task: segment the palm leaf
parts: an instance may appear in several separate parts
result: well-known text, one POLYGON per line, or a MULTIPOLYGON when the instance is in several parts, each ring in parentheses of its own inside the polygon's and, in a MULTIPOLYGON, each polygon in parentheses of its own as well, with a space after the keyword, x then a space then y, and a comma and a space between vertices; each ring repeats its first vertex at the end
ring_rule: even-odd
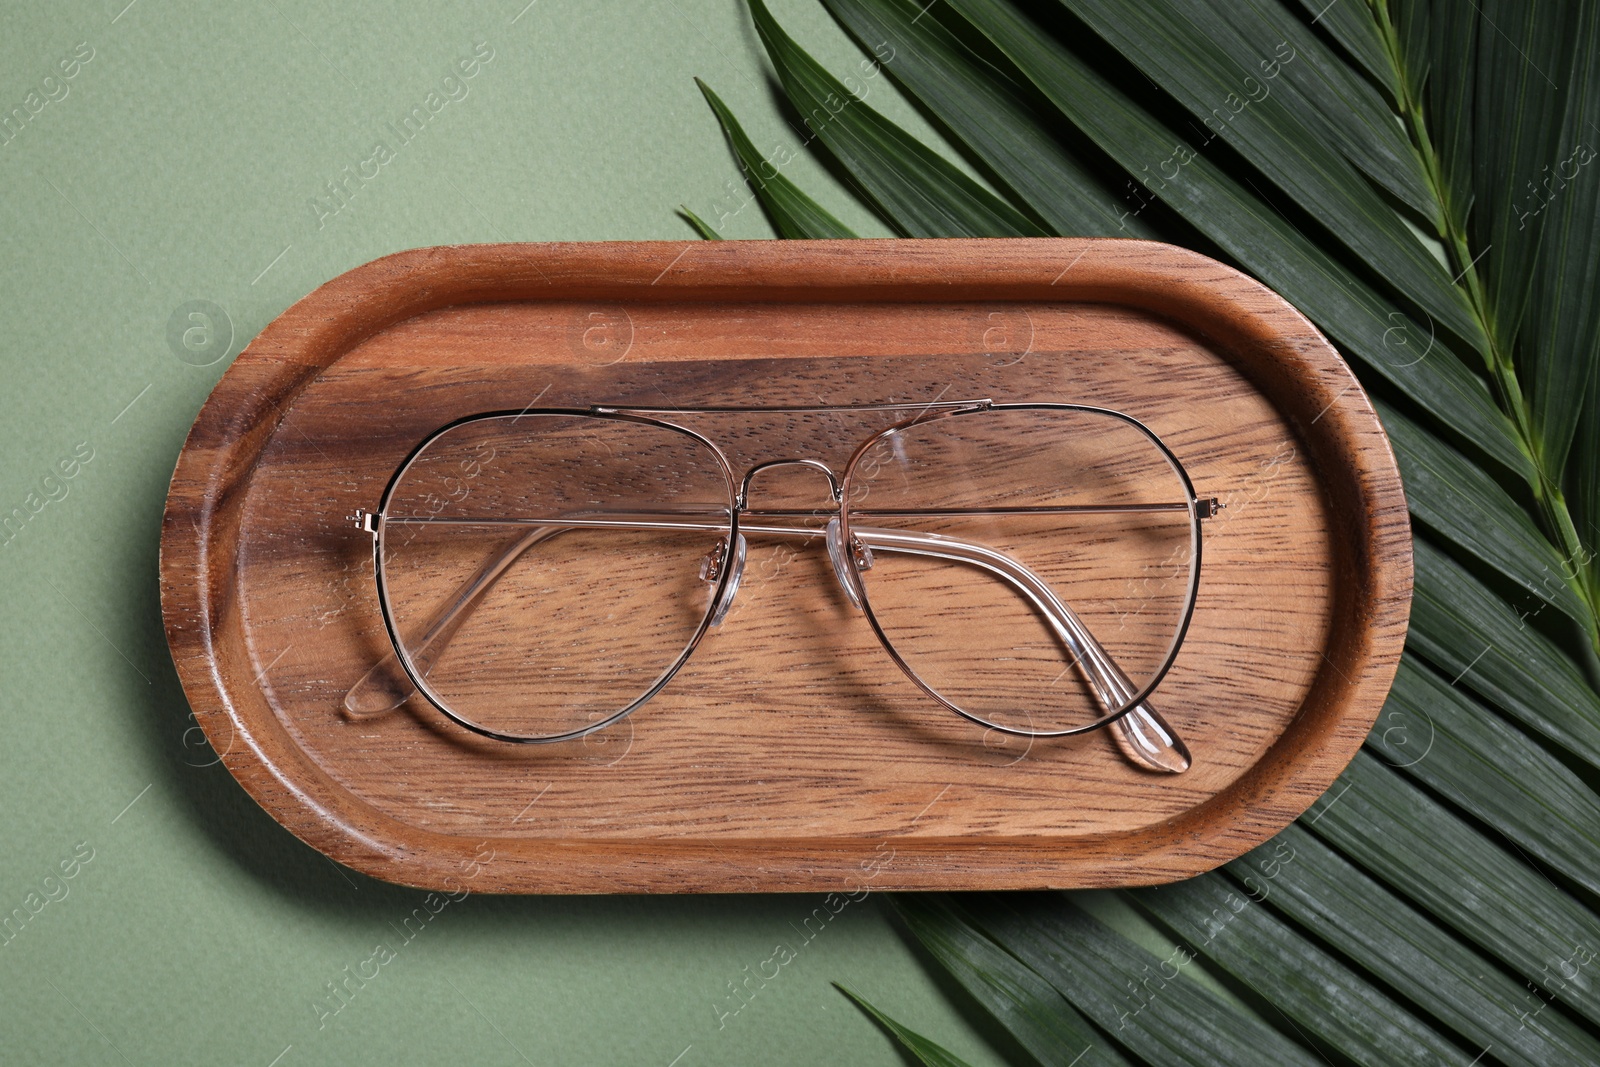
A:
MULTIPOLYGON (((821 240, 825 238, 854 237, 855 233, 774 167, 772 176, 763 176, 763 163, 768 163, 720 98, 696 77, 696 84, 720 123, 752 195, 779 235, 796 240, 821 240)), ((688 208, 679 208, 697 232, 707 240, 720 240, 717 233, 688 208)))
POLYGON ((1398 79, 1405 91, 1401 109, 1415 127, 1428 130, 1425 154, 1432 164, 1436 186, 1453 234, 1464 234, 1473 201, 1472 173, 1479 21, 1475 8, 1449 1, 1436 6, 1429 0, 1395 0, 1399 27, 1391 27, 1386 18, 1375 21, 1381 32, 1389 29, 1389 57, 1396 70, 1415 73, 1398 79), (1425 95, 1429 118, 1425 128, 1420 126, 1425 95))
POLYGON ((1537 629, 1536 611, 1519 614, 1465 569, 1422 539, 1414 542, 1415 583, 1407 645, 1451 678, 1592 766, 1600 768, 1600 697, 1587 685, 1578 666, 1537 629))
POLYGON ((749 0, 756 27, 788 95, 811 134, 826 145, 864 192, 907 237, 987 236, 1043 236, 1046 231, 888 121, 854 95, 788 37, 759 0, 749 0))
POLYGON ((1375 87, 1352 68, 1278 0, 1203 0, 1184 6, 1188 18, 1231 56, 1259 55, 1255 70, 1250 72, 1258 92, 1276 96, 1294 123, 1329 142, 1354 166, 1437 229, 1441 228, 1440 206, 1423 163, 1400 125, 1394 121, 1394 110, 1375 87))
POLYGON ((704 82, 694 77, 694 82, 714 112, 744 173, 744 180, 761 195, 758 199, 780 237, 854 237, 854 232, 786 178, 775 163, 762 156, 723 102, 704 82))
POLYGON ((856 235, 785 177, 774 162, 763 157, 746 135, 731 112, 706 84, 696 78, 696 83, 721 124, 750 187, 757 192, 760 203, 779 234, 787 238, 850 238, 856 235))
POLYGON ((1045 979, 1120 1045, 1146 1062, 1183 1067, 1236 1067, 1243 1062, 1312 1066, 1318 1058, 1234 1002, 1224 998, 1187 975, 1178 950, 1163 958, 1146 950, 1060 894, 974 897, 973 921, 1001 945, 1045 979))
MULTIPOLYGON (((1580 422, 1577 446, 1570 476, 1576 519, 1586 548, 1564 562, 1566 566, 1585 575, 1591 603, 1600 604, 1600 538, 1600 371, 1591 383, 1588 408, 1580 422)), ((1600 676, 1600 671, 1595 671, 1591 676, 1600 676)))
POLYGON ((910 0, 823 0, 826 6, 864 48, 891 42, 893 60, 884 66, 891 76, 920 100, 984 165, 1013 194, 1056 233, 1089 236, 1153 237, 1154 232, 1140 215, 1107 188, 1042 125, 1043 119, 1024 98, 1020 87, 934 19, 921 17, 925 6, 910 0))
POLYGON ((1564 111, 1560 132, 1539 170, 1540 200, 1518 205, 1519 214, 1542 202, 1536 222, 1543 223, 1539 249, 1531 271, 1530 307, 1518 369, 1528 397, 1530 420, 1544 466, 1553 481, 1559 484, 1583 406, 1600 362, 1600 258, 1594 251, 1600 244, 1600 115, 1600 2, 1581 0, 1576 3, 1570 68, 1555 73, 1562 80, 1564 111))
POLYGON ((1409 1001, 1475 1048, 1494 1047, 1493 1059, 1503 1064, 1536 1067, 1559 1063, 1600 1063, 1600 1042, 1557 1009, 1538 1011, 1549 997, 1531 994, 1524 981, 1469 947, 1423 912, 1394 894, 1304 828, 1294 824, 1272 842, 1228 865, 1228 872, 1240 879, 1247 892, 1266 893, 1267 903, 1311 935, 1337 945, 1343 955, 1378 980, 1404 993, 1409 1001))
POLYGON ((1123 1067, 1128 1061, 1041 976, 972 926, 945 899, 923 895, 905 895, 894 898, 894 907, 921 943, 984 1009, 1042 1064, 1073 1063, 1085 1067, 1123 1067))
MULTIPOLYGON (((1369 755, 1360 752, 1337 785, 1308 811, 1305 825, 1377 878, 1512 970, 1547 988, 1553 988, 1552 967, 1586 945, 1600 946, 1600 917, 1537 871, 1369 755)), ((1579 969, 1561 985, 1561 1001, 1593 1022, 1600 1022, 1600 986, 1592 969, 1579 969)))
POLYGON ((1478 83, 1495 86, 1494 92, 1480 92, 1475 103, 1473 181, 1476 210, 1470 223, 1484 256, 1478 272, 1484 277, 1484 303, 1500 350, 1510 354, 1531 283, 1543 225, 1529 196, 1555 158, 1556 140, 1561 128, 1563 93, 1554 78, 1564 78, 1570 65, 1570 5, 1542 11, 1539 6, 1518 0, 1476 0, 1483 25, 1479 28, 1478 83))
MULTIPOLYGON (((1322 326, 1402 390, 1508 467, 1530 477, 1532 470, 1505 416, 1497 411, 1484 385, 1434 336, 1301 235, 1271 209, 1203 159, 1195 159, 1158 191, 1194 224, 1229 249, 1243 265, 1280 289, 1322 326)), ((1076 121, 1093 123, 1085 130, 1117 158, 1117 145, 1128 145, 1118 160, 1135 168, 1134 160, 1175 156, 1173 145, 1189 152, 1182 142, 1060 49, 1021 31, 1007 38, 1037 60, 1044 72, 1033 78, 1076 121), (1134 125, 1115 123, 1120 114, 1134 125)), ((899 46, 915 28, 918 13, 906 0, 853 0, 848 7, 869 12, 883 39, 899 46)), ((986 155, 983 141, 973 138, 964 143, 1005 181, 1015 186, 1024 184, 1002 155, 986 155)), ((973 125, 935 94, 926 101, 960 139, 973 125)), ((1023 25, 1002 9, 965 4, 969 14, 991 14, 1003 35, 1023 25)), ((887 221, 903 230, 910 222, 885 211, 887 221)), ((857 21, 836 4, 848 27, 857 21)), ((1128 214, 1135 214, 1141 199, 1132 197, 1128 214)))
POLYGON ((1507 417, 1496 409, 1486 387, 1431 329, 1418 324, 1228 175, 1024 16, 996 0, 955 0, 951 4, 1012 61, 1081 130, 1129 172, 1148 182, 1152 159, 1160 172, 1150 190, 1246 268, 1300 308, 1344 349, 1508 468, 1528 477, 1532 469, 1507 417), (1162 170, 1162 161, 1181 162, 1174 170, 1162 170))
POLYGON ((1366 744, 1373 752, 1506 836, 1510 841, 1591 891, 1600 894, 1600 797, 1550 752, 1408 654, 1402 659, 1391 694, 1366 744))
POLYGON ((1217 966, 1282 1013, 1298 1029, 1357 1063, 1397 1061, 1409 1064, 1469 1066, 1469 1056, 1449 1038, 1396 1002, 1389 992, 1369 982, 1330 953, 1308 942, 1302 931, 1255 903, 1270 896, 1270 882, 1251 881, 1245 889, 1224 876, 1210 873, 1175 885, 1132 892, 1133 900, 1176 936, 1180 945, 1217 966))
POLYGON ((1294 93, 1277 93, 1260 77, 1264 63, 1283 66, 1284 52, 1261 53, 1235 33, 1225 39, 1239 46, 1242 62, 1205 31, 1223 31, 1225 24, 1220 17, 1198 24, 1176 0, 1146 0, 1133 5, 1114 0, 1062 0, 1072 10, 1194 116, 1209 131, 1201 149, 1215 136, 1236 150, 1297 203, 1316 206, 1316 219, 1362 260, 1372 265, 1441 326, 1479 348, 1488 344, 1464 296, 1441 265, 1406 228, 1402 220, 1319 133, 1298 121, 1284 101, 1294 93))
POLYGON ((701 238, 707 240, 722 240, 721 235, 695 213, 683 204, 679 206, 679 215, 684 218, 701 238))
POLYGON ((846 987, 835 984, 837 988, 850 999, 893 1037, 898 1044, 926 1067, 967 1067, 966 1062, 936 1043, 900 1024, 881 1012, 870 1003, 846 987))
MULTIPOLYGON (((1399 19, 1389 14, 1390 0, 1372 0, 1368 10, 1354 16, 1368 25, 1368 30, 1379 42, 1387 69, 1378 79, 1393 91, 1396 112, 1409 116, 1414 105, 1422 99, 1429 77, 1432 61, 1429 46, 1431 0, 1391 0, 1399 10, 1399 19)), ((1419 114, 1412 128, 1425 127, 1419 114)), ((1429 154, 1418 146, 1426 164, 1429 154)), ((1448 208, 1447 198, 1441 197, 1441 201, 1448 208)), ((1430 182, 1437 177, 1430 171, 1430 182)), ((1355 13, 1346 11, 1347 17, 1355 13)))
POLYGON ((1360 5, 1344 3, 1340 0, 1300 0, 1313 26, 1327 31, 1365 71, 1376 83, 1384 87, 1394 99, 1400 98, 1401 86, 1387 52, 1386 43, 1373 20, 1362 11, 1360 5))
POLYGON ((1563 568, 1561 557, 1528 515, 1501 486, 1468 459, 1391 406, 1378 401, 1376 405, 1398 458, 1410 512, 1426 526, 1490 566, 1525 590, 1585 625, 1589 619, 1587 607, 1563 568))

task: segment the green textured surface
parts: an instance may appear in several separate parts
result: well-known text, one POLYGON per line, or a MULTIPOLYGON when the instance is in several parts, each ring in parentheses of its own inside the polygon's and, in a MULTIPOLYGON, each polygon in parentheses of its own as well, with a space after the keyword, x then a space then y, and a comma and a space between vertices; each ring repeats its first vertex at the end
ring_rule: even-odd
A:
MULTIPOLYGON (((22 908, 0 950, 0 1059, 9 1064, 360 1063, 901 1064, 886 1037, 828 984, 837 979, 978 1064, 997 1062, 872 900, 851 906, 722 1028, 715 1011, 818 901, 805 896, 593 899, 471 897, 448 906, 321 1027, 315 1002, 385 941, 424 896, 348 873, 292 838, 246 797, 194 731, 162 637, 155 566, 165 484, 191 420, 233 354, 292 302, 345 269, 410 246, 502 240, 689 238, 674 209, 683 202, 731 237, 769 236, 757 207, 724 185, 738 173, 691 76, 700 74, 735 108, 764 152, 783 141, 798 157, 787 171, 865 235, 883 232, 808 158, 780 117, 752 28, 735 0, 473 2, 400 13, 376 2, 337 6, 280 0, 245 6, 117 0, 7 11, 0 39, 0 108, 40 106, 0 148, 0 323, 0 513, 38 510, 0 546, 0 812, 0 918, 22 908), (469 81, 339 212, 329 212, 325 184, 359 161, 481 41, 494 52, 469 81), (168 339, 169 317, 191 300, 224 308, 234 340, 179 357, 168 339), (81 43, 94 52, 70 80, 43 82, 81 43), (94 857, 63 882, 57 869, 81 841, 94 857), (76 451, 93 456, 66 480, 51 471, 76 451)), ((858 55, 814 3, 779 4, 786 26, 838 70, 858 55)), ((873 102, 916 130, 925 128, 880 77, 873 102)))

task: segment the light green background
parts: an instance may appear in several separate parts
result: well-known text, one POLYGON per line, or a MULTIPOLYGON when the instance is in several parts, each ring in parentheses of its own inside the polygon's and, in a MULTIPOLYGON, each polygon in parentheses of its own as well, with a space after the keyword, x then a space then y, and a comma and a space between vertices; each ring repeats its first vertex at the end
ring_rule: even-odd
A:
MULTIPOLYGON (((0 916, 63 888, 0 949, 0 1059, 7 1063, 473 1064, 901 1064, 890 1043, 829 984, 841 980, 980 1064, 999 1061, 872 898, 852 907, 721 1030, 712 1007, 818 902, 811 897, 470 898, 447 909, 321 1030, 312 1003, 409 913, 423 896, 342 870, 283 831, 242 792, 194 730, 161 634, 156 564, 166 480, 192 419, 232 355, 287 306, 326 280, 375 257, 414 246, 504 240, 689 238, 673 210, 683 202, 736 237, 770 236, 737 173, 691 76, 704 76, 746 120, 758 145, 800 147, 779 113, 755 34, 737 0, 495 0, 398 12, 374 0, 339 5, 280 0, 244 5, 115 0, 7 9, 0 19, 0 108, 23 107, 61 59, 86 42, 94 56, 1 150, 0 513, 50 500, 0 551, 0 812, 0 916), (311 203, 480 41, 495 55, 413 142, 321 226, 311 203), (221 305, 232 324, 233 344, 180 359, 168 342, 168 317, 194 299, 221 305), (94 456, 71 480, 45 482, 55 464, 84 444, 94 456), (95 855, 69 882, 45 882, 82 841, 95 855)), ((776 4, 784 23, 839 71, 859 56, 813 2, 776 4)), ((865 234, 882 233, 815 162, 802 157, 787 170, 865 234)), ((925 128, 880 77, 870 99, 917 130, 925 128)))

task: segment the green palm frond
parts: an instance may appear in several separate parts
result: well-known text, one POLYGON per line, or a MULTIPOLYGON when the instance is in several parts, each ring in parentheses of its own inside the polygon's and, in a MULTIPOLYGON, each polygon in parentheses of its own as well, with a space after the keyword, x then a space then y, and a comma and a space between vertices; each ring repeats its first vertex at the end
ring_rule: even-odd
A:
POLYGON ((786 238, 850 238, 856 235, 781 174, 782 157, 767 158, 762 156, 719 97, 704 82, 696 82, 724 129, 748 183, 759 191, 760 202, 779 235, 786 238))
POLYGON ((1005 236, 1043 236, 1045 230, 854 97, 845 84, 833 77, 786 35, 760 0, 749 0, 756 27, 788 95, 810 134, 840 160, 884 218, 904 236, 918 237, 1005 236))
POLYGON ((903 1049, 926 1067, 969 1067, 965 1062, 938 1044, 899 1024, 846 987, 838 986, 839 990, 852 1000, 871 1018, 890 1034, 903 1049))
MULTIPOLYGON (((760 0, 748 4, 781 86, 822 152, 888 226, 903 235, 1124 235, 1206 245, 1285 296, 1331 337, 1373 392, 1401 465, 1417 545, 1412 629, 1394 689, 1365 748, 1331 791, 1278 838, 1216 872, 1178 885, 1098 897, 1052 894, 898 898, 897 913, 938 964, 1040 1064, 1396 1063, 1600 1064, 1600 535, 1600 0, 1548 5, 1508 0, 1113 0, 820 0, 864 53, 908 94, 990 188, 859 100, 786 33, 760 0)), ((766 174, 730 110, 706 91, 756 196, 783 237, 843 236, 834 218, 780 174, 766 174)), ((931 1063, 955 1059, 858 1000, 911 1054, 931 1063)))

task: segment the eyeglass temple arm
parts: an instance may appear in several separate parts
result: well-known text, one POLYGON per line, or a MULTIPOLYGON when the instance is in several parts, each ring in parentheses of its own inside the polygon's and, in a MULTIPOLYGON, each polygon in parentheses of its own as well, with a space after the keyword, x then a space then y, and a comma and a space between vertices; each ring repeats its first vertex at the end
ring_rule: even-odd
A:
MULTIPOLYGON (((977 543, 944 535, 854 526, 851 534, 872 549, 941 558, 976 566, 1006 581, 1038 608, 1072 655, 1074 664, 1107 710, 1120 707, 1139 690, 1081 620, 1036 574, 1015 559, 977 543)), ((418 638, 411 662, 425 676, 448 646, 451 636, 486 592, 521 555, 536 544, 562 532, 594 526, 720 530, 712 524, 641 517, 631 522, 614 516, 605 521, 570 520, 535 526, 486 560, 462 586, 435 611, 418 638)), ((1143 701, 1109 724, 1118 747, 1132 763, 1147 769, 1179 774, 1193 763, 1185 745, 1148 701, 1143 701)), ((406 676, 395 668, 397 655, 392 649, 347 692, 343 702, 346 710, 357 717, 370 717, 395 709, 416 691, 406 676)), ((808 539, 825 535, 820 528, 744 525, 745 533, 808 539)))
MULTIPOLYGON (((872 549, 945 559, 978 567, 1006 581, 1038 608, 1073 657, 1073 662, 1106 710, 1123 707, 1139 690, 1081 619, 1038 575, 1014 558, 976 542, 938 534, 855 526, 850 533, 872 549)), ((1175 732, 1146 699, 1109 724, 1120 749, 1132 762, 1153 770, 1180 774, 1192 765, 1190 754, 1175 732)))
MULTIPOLYGON (((446 649, 455 631, 471 612, 481 597, 520 556, 534 545, 573 527, 536 526, 487 559, 469 579, 436 610, 416 642, 416 650, 411 657, 415 669, 426 676, 446 649)), ((352 715, 365 718, 383 714, 400 706, 416 692, 407 675, 397 667, 397 652, 391 649, 346 694, 342 705, 352 715)))

